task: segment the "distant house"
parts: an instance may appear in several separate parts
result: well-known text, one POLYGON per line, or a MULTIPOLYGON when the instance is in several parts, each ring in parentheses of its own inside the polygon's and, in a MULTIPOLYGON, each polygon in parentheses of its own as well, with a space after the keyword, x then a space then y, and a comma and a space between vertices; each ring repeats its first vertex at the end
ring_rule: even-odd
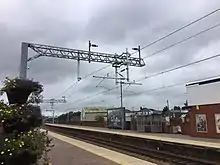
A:
POLYGON ((171 109, 170 112, 170 114, 169 114, 171 118, 181 118, 181 116, 183 116, 188 113, 188 110, 186 109, 180 109, 176 110, 178 109, 174 110, 176 109, 171 109))
POLYGON ((133 115, 131 125, 131 129, 136 129, 137 131, 146 132, 162 132, 162 123, 163 119, 162 115, 162 111, 157 110, 148 108, 141 108, 140 111, 137 112, 133 115), (135 127, 137 128, 134 128, 135 127))

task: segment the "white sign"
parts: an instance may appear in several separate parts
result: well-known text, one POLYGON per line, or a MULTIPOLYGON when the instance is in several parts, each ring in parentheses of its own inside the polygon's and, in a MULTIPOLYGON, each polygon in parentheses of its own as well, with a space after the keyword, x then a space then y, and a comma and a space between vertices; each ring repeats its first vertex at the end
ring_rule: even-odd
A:
POLYGON ((220 133, 220 114, 215 114, 215 118, 216 128, 216 132, 219 133, 220 133))

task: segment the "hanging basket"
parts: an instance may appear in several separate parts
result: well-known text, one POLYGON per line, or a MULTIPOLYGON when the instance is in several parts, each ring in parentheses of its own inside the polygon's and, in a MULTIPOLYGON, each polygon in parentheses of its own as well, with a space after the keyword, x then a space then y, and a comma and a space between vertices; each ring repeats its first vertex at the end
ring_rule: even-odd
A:
POLYGON ((0 137, 3 133, 4 135, 4 129, 1 123, 0 126, 0 137))
POLYGON ((42 92, 43 90, 43 89, 42 85, 37 82, 31 81, 33 80, 21 79, 17 78, 13 79, 5 78, 7 79, 3 81, 4 86, 3 87, 1 90, 1 93, 5 92, 7 93, 8 101, 9 99, 9 104, 13 104, 17 103, 18 104, 22 104, 26 103, 29 96, 32 92, 38 93, 38 94, 42 92))
POLYGON ((32 91, 30 89, 20 88, 14 88, 6 90, 6 93, 8 98, 9 104, 22 104, 26 103, 28 98, 32 91))

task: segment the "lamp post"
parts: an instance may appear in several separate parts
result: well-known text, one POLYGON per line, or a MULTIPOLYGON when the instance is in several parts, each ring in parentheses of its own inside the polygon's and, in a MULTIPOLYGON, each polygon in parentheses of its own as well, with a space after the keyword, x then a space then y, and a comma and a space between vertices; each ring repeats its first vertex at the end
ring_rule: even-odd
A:
POLYGON ((96 44, 92 44, 90 40, 89 41, 89 64, 91 62, 90 60, 91 56, 90 52, 91 54, 91 47, 98 47, 98 45, 96 44))
POLYGON ((141 50, 140 46, 136 47, 131 49, 137 51, 138 51, 139 55, 139 63, 141 63, 141 50))
POLYGON ((70 113, 69 115, 70 112, 67 113, 66 124, 69 124, 70 120, 70 113))

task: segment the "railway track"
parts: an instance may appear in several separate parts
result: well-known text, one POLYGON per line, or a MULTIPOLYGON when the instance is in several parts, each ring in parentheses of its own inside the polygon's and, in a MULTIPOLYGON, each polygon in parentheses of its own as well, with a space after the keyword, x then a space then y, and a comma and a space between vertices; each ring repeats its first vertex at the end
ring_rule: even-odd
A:
POLYGON ((54 126, 46 126, 45 128, 51 131, 53 131, 70 137, 73 138, 100 146, 106 148, 130 155, 135 157, 154 162, 162 165, 163 164, 168 163, 178 165, 218 165, 220 164, 216 161, 207 159, 208 158, 204 156, 205 158, 200 157, 196 157, 195 155, 190 156, 186 154, 188 152, 186 151, 181 154, 178 154, 174 152, 176 151, 171 151, 172 149, 171 147, 169 151, 165 149, 163 144, 158 145, 149 147, 149 145, 143 145, 143 143, 138 143, 137 141, 137 144, 131 143, 132 139, 128 139, 131 137, 125 137, 124 140, 118 138, 118 135, 104 136, 101 134, 94 134, 94 132, 90 131, 85 131, 68 128, 62 128, 54 126), (128 138, 127 140, 125 139, 128 138))

